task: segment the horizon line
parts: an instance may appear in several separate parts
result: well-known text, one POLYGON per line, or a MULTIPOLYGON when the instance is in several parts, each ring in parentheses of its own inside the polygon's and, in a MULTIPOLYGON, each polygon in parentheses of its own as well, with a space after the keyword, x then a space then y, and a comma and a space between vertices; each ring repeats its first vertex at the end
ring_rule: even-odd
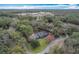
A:
POLYGON ((79 4, 0 4, 0 9, 79 9, 79 4))

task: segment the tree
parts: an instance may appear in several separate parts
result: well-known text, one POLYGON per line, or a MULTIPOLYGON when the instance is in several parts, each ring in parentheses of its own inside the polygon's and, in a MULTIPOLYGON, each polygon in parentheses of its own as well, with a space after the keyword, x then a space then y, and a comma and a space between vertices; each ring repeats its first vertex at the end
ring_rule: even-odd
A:
POLYGON ((9 35, 7 31, 5 30, 0 30, 0 54, 10 53, 9 52, 9 51, 8 48, 9 50, 11 40, 9 39, 9 35))
POLYGON ((28 21, 24 20, 23 21, 19 21, 16 26, 17 26, 17 30, 28 35, 32 34, 33 33, 33 29, 31 25, 30 25, 28 21))
POLYGON ((79 21, 78 18, 79 20, 79 15, 71 13, 72 14, 69 14, 65 15, 62 21, 65 22, 74 24, 79 25, 79 21))
POLYGON ((79 32, 73 32, 73 34, 69 37, 71 38, 66 39, 64 42, 64 53, 79 53, 79 32))
POLYGON ((27 43, 26 38, 25 38, 20 34, 22 33, 15 31, 17 32, 14 31, 12 32, 10 32, 10 37, 13 41, 11 42, 13 43, 11 47, 9 47, 10 53, 14 53, 12 52, 16 53, 20 52, 18 53, 23 53, 27 50, 28 46, 28 41, 27 43), (15 47, 14 48, 14 46, 15 46, 15 47), (19 51, 18 52, 18 50, 19 50, 19 51))
POLYGON ((29 35, 33 33, 33 30, 31 26, 30 25, 24 26, 26 25, 21 25, 19 29, 21 32, 24 32, 28 34, 29 35))
POLYGON ((31 43, 32 48, 34 49, 40 46, 40 43, 36 40, 32 40, 31 43))
POLYGON ((12 21, 11 19, 7 17, 3 17, 3 19, 1 16, 0 21, 0 27, 4 28, 5 29, 9 28, 10 24, 12 21))
POLYGON ((0 44, 0 54, 8 54, 9 52, 9 48, 4 44, 0 44))
POLYGON ((50 48, 49 53, 52 54, 62 54, 63 52, 62 46, 61 48, 59 45, 55 45, 55 46, 50 48))
POLYGON ((26 43, 26 39, 22 36, 20 32, 14 31, 9 33, 10 35, 10 39, 14 40, 13 41, 13 43, 18 44, 20 44, 21 45, 26 43))
POLYGON ((72 27, 68 26, 70 27, 66 28, 65 33, 70 36, 70 34, 71 36, 73 32, 79 32, 79 29, 77 27, 71 26, 72 27))
POLYGON ((29 34, 30 36, 33 32, 33 27, 25 20, 21 20, 23 21, 18 21, 16 25, 16 30, 20 32, 23 36, 23 38, 24 36, 29 43, 29 34))
POLYGON ((17 45, 14 47, 9 49, 10 51, 8 52, 13 54, 14 52, 14 54, 19 53, 17 54, 25 53, 25 51, 21 46, 17 45))

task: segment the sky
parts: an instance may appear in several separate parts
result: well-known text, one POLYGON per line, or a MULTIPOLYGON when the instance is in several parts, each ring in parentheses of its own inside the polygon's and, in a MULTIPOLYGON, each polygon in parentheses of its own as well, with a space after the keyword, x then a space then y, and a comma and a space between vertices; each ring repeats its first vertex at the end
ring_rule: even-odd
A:
POLYGON ((0 0, 0 4, 78 4, 79 2, 78 0, 0 0))
POLYGON ((79 4, 0 4, 0 9, 79 9, 79 4))

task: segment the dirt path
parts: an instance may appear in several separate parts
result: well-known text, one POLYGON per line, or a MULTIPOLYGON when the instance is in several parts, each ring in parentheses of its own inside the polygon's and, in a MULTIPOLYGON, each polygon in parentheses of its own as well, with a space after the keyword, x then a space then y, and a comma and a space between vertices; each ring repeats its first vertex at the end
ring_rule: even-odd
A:
MULTIPOLYGON (((62 37, 54 40, 55 41, 51 41, 43 51, 36 53, 39 54, 44 54, 49 52, 50 48, 56 46, 54 45, 59 44, 61 48, 62 44, 63 46, 63 41, 69 37, 67 36, 63 38, 62 37)), ((32 54, 32 52, 28 51, 27 50, 27 54, 32 54)), ((34 53, 33 52, 33 54, 34 54, 34 53)))
POLYGON ((37 54, 41 54, 48 53, 51 47, 56 46, 54 45, 59 44, 61 47, 63 45, 63 41, 67 38, 68 38, 68 36, 64 38, 59 38, 54 41, 51 41, 49 45, 48 43, 48 46, 42 51, 37 54))

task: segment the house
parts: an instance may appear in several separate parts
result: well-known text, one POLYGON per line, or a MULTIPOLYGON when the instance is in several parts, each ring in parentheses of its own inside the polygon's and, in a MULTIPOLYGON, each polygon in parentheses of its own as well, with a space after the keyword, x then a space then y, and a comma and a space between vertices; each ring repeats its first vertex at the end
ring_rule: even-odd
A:
POLYGON ((31 40, 35 40, 40 38, 45 37, 48 35, 48 32, 44 31, 39 31, 41 32, 33 33, 29 38, 30 42, 31 40))
POLYGON ((55 39, 54 35, 51 34, 51 33, 44 31, 39 31, 41 32, 34 33, 29 37, 29 41, 34 40, 36 40, 40 38, 47 37, 45 38, 49 41, 51 41, 55 39))

